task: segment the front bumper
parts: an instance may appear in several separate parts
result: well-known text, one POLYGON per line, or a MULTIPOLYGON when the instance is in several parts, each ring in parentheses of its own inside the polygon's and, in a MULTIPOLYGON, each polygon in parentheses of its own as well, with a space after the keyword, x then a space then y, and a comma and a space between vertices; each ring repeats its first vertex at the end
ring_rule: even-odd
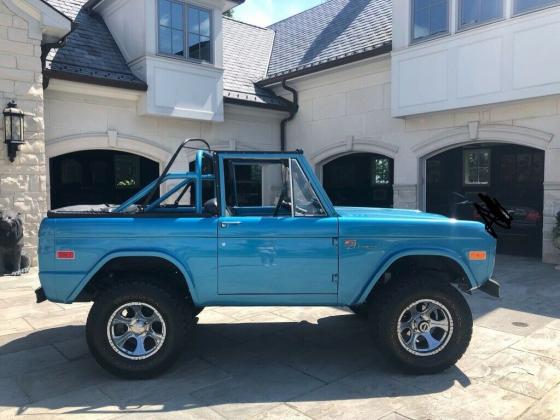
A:
POLYGON ((498 298, 500 297, 500 285, 497 281, 493 279, 490 279, 477 289, 493 297, 498 298))

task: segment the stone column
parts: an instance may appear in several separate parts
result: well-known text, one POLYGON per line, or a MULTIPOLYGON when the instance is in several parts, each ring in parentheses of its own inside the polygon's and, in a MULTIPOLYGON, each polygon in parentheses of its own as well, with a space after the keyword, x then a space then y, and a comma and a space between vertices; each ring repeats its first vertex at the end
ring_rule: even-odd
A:
POLYGON ((415 184, 406 185, 402 184, 396 184, 393 186, 394 192, 394 208, 409 209, 418 209, 418 202, 417 198, 418 192, 418 186, 415 184))
POLYGON ((46 164, 45 155, 44 110, 41 60, 41 37, 29 30, 28 22, 10 10, 6 5, 4 0, 0 0, 0 108, 4 108, 10 100, 15 100, 19 108, 31 115, 25 117, 25 145, 21 146, 14 163, 9 161, 4 140, 4 121, 0 121, 0 186, 0 209, 10 209, 21 213, 25 231, 24 250, 31 258, 34 265, 36 265, 36 254, 38 227, 47 210, 46 164))

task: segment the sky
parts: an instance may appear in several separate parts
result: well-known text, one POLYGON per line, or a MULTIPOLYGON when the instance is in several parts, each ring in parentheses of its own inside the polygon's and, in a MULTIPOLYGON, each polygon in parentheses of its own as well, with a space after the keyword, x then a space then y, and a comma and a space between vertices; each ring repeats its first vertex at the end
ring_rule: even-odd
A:
POLYGON ((237 20, 259 26, 265 27, 305 10, 325 2, 325 0, 245 0, 245 3, 233 9, 234 17, 237 20))

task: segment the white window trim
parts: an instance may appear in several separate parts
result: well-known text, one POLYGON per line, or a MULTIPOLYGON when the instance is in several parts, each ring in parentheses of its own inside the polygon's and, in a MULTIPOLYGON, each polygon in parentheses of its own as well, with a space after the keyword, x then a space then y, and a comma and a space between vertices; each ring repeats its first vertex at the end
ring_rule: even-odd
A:
POLYGON ((466 31, 495 23, 502 21, 506 19, 506 1, 500 0, 502 3, 502 12, 501 16, 493 19, 482 22, 472 24, 468 24, 462 25, 461 22, 461 13, 462 7, 461 9, 462 3, 467 0, 457 0, 457 33, 466 31))
POLYGON ((193 3, 189 3, 179 0, 168 0, 169 2, 183 5, 183 14, 184 50, 182 56, 161 52, 160 47, 160 21, 159 0, 156 0, 156 46, 157 50, 156 55, 162 57, 194 63, 204 65, 208 65, 213 66, 215 62, 214 33, 214 11, 199 5, 193 3), (209 13, 210 33, 210 61, 196 59, 189 57, 188 48, 189 42, 188 19, 188 11, 189 7, 208 12, 209 13))
POLYGON ((414 39, 414 25, 415 7, 414 9, 415 0, 409 0, 410 20, 409 24, 410 32, 410 45, 414 45, 433 40, 445 37, 451 35, 451 26, 452 6, 453 0, 445 0, 447 3, 448 12, 447 21, 447 30, 444 32, 423 37, 414 39))

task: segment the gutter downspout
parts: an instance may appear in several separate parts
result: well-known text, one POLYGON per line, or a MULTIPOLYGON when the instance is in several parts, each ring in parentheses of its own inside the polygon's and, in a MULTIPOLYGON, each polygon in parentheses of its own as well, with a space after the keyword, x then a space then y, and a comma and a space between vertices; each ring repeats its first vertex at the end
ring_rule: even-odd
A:
POLYGON ((281 121, 280 128, 280 144, 282 152, 286 151, 286 131, 287 123, 294 119, 299 109, 299 99, 298 92, 293 88, 287 85, 287 78, 282 81, 282 87, 283 89, 292 93, 293 99, 290 108, 289 112, 289 116, 281 121))
POLYGON ((49 84, 49 76, 45 75, 46 63, 46 59, 51 49, 56 48, 63 48, 66 44, 68 38, 71 33, 77 29, 78 25, 75 21, 71 22, 71 27, 70 31, 59 40, 55 42, 51 43, 46 43, 41 45, 41 60, 43 76, 43 89, 47 88, 49 84))

